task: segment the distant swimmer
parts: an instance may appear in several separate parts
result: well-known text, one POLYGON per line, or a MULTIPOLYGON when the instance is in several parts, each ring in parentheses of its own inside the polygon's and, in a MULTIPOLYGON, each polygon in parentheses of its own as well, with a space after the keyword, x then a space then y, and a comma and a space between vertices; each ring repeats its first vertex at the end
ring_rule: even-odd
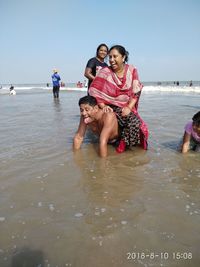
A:
POLYGON ((14 86, 12 85, 11 84, 10 91, 9 95, 16 95, 16 91, 14 90, 14 86))
POLYGON ((83 86, 83 85, 79 80, 77 83, 77 88, 82 88, 83 86))
POLYGON ((189 84, 190 87, 193 86, 192 79, 189 84))
POLYGON ((88 83, 85 79, 83 83, 85 88, 89 87, 88 86, 88 83))

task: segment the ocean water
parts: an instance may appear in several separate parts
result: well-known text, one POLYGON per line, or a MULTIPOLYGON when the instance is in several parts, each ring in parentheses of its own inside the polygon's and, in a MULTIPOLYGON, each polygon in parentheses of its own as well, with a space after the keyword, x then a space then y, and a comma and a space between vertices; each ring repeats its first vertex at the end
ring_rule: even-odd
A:
POLYGON ((51 88, 46 90, 36 87, 32 90, 16 89, 17 96, 9 96, 8 91, 0 94, 0 119, 1 123, 0 142, 0 267, 42 266, 46 267, 61 267, 68 266, 83 267, 138 266, 195 267, 200 265, 199 249, 200 245, 199 227, 200 223, 200 153, 189 152, 185 156, 177 152, 177 146, 183 134, 185 124, 200 108, 200 87, 163 85, 155 86, 145 86, 140 99, 139 110, 141 116, 149 126, 150 135, 148 152, 138 148, 118 155, 112 146, 109 146, 109 156, 104 160, 97 155, 98 145, 91 135, 87 135, 80 151, 72 152, 72 141, 79 122, 79 114, 78 101, 86 92, 65 89, 60 91, 60 100, 55 101, 52 96, 51 88))
MULTIPOLYGON (((166 91, 171 92, 169 91, 178 92, 195 92, 199 93, 200 91, 200 81, 194 81, 192 82, 193 86, 189 87, 190 81, 181 81, 179 82, 179 86, 176 85, 176 82, 170 81, 163 81, 161 82, 141 82, 144 86, 143 91, 166 91)), ((22 92, 24 93, 30 91, 37 92, 42 90, 49 91, 49 93, 52 89, 52 87, 51 83, 47 84, 41 83, 39 84, 13 84, 14 88, 17 92, 22 92)), ((65 85, 59 89, 62 91, 87 91, 87 88, 83 86, 83 88, 77 88, 77 87, 76 83, 65 83, 65 85)), ((3 84, 1 85, 0 86, 0 95, 3 94, 8 94, 9 92, 10 84, 3 84)))

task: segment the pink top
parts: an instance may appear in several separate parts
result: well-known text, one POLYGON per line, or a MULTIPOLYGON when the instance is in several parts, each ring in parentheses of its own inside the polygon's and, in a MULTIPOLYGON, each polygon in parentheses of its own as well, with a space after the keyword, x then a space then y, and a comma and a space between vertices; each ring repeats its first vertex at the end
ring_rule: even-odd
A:
POLYGON ((187 133, 193 137, 197 142, 200 142, 200 136, 198 136, 196 132, 194 132, 192 125, 193 121, 192 123, 191 121, 187 123, 185 127, 185 129, 186 133, 187 133))

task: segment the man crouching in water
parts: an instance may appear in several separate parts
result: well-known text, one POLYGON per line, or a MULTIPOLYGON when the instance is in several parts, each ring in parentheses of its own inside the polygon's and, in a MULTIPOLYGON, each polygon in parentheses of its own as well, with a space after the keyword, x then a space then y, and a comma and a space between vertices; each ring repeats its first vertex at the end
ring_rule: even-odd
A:
POLYGON ((89 95, 84 97, 80 98, 79 102, 80 112, 81 115, 78 130, 74 137, 74 141, 73 144, 74 150, 80 149, 87 128, 91 129, 93 133, 97 134, 99 137, 99 151, 100 157, 107 157, 107 144, 115 142, 118 138, 118 124, 116 116, 114 112, 104 112, 99 107, 95 98, 89 95))

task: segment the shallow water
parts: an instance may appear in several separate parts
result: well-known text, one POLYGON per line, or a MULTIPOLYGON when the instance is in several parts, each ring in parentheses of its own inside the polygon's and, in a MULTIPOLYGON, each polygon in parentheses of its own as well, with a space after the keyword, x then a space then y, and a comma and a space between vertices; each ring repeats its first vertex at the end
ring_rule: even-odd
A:
POLYGON ((145 152, 139 148, 118 155, 112 146, 109 147, 109 156, 106 160, 99 158, 97 154, 98 144, 92 143, 89 134, 80 151, 73 153, 72 148, 72 139, 78 125, 79 117, 78 100, 85 92, 63 92, 59 101, 54 101, 50 92, 22 92, 12 97, 5 95, 0 95, 0 119, 1 123, 0 140, 0 168, 1 172, 0 183, 0 267, 44 266, 53 267, 74 266, 78 267, 159 266, 190 266, 195 267, 200 265, 199 249, 200 245, 199 227, 200 221, 200 154, 191 152, 185 155, 178 153, 176 148, 182 135, 185 123, 190 120, 194 113, 200 110, 200 94, 195 94, 143 92, 139 108, 141 117, 148 123, 150 131, 149 150, 145 152))

